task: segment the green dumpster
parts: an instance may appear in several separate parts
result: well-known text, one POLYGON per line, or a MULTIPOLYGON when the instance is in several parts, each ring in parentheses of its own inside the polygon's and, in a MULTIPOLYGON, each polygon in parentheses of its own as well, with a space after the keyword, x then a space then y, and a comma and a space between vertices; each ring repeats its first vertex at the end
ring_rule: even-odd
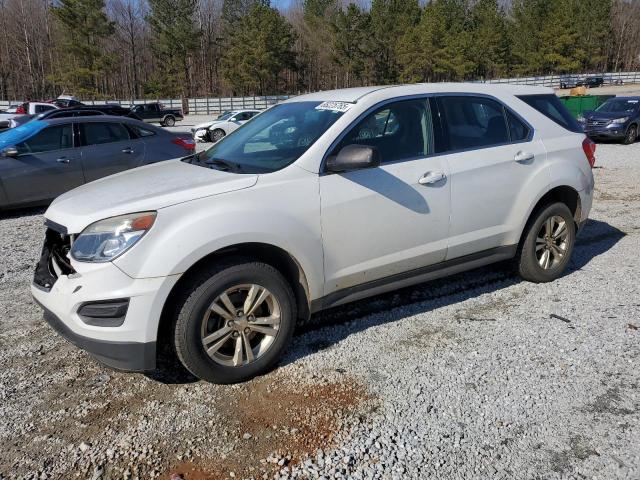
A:
POLYGON ((564 104, 571 114, 576 117, 586 111, 592 111, 609 99, 615 97, 615 95, 586 95, 582 96, 565 96, 559 97, 560 101, 564 104))

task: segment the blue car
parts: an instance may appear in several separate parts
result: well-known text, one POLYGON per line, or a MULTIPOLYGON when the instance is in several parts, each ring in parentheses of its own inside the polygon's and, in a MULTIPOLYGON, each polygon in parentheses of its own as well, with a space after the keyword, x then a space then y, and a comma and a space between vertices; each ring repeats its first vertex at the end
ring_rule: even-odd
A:
POLYGON ((106 116, 76 117, 42 120, 33 120, 21 126, 0 133, 0 210, 23 206, 47 204, 57 196, 83 184, 116 173, 151 163, 183 157, 194 152, 195 144, 192 139, 179 137, 165 130, 130 118, 106 116))
POLYGON ((583 125, 586 135, 595 140, 618 140, 625 144, 632 144, 637 140, 639 131, 640 121, 640 96, 636 97, 619 97, 611 98, 601 105, 594 111, 587 111, 578 117, 578 121, 583 125))

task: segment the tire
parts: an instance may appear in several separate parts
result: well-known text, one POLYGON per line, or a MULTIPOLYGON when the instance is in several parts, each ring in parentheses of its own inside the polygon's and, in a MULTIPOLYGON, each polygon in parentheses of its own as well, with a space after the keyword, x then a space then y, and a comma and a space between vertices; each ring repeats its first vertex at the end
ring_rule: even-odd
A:
POLYGON ((211 134, 210 132, 210 137, 212 142, 217 142, 223 138, 226 134, 222 129, 215 129, 211 134))
POLYGON ((175 117, 171 116, 173 115, 169 115, 165 117, 162 123, 163 126, 167 127, 171 127, 175 126, 176 120, 175 122, 175 117))
POLYGON ((270 265, 248 259, 237 258, 207 268, 185 285, 174 328, 174 345, 180 362, 196 377, 213 383, 226 384, 241 382, 268 371, 281 357, 291 340, 297 316, 295 298, 291 287, 282 275, 270 265), (247 298, 252 292, 251 287, 255 287, 253 300, 256 304, 246 312, 241 311, 247 298), (265 289, 268 295, 261 301, 264 293, 259 288, 265 289), (230 312, 230 306, 236 308, 236 312, 230 312))
POLYGON ((638 137, 638 126, 636 125, 631 125, 628 129, 622 142, 622 143, 626 145, 633 144, 636 140, 638 137))
POLYGON ((516 262, 519 275, 525 280, 536 283, 550 282, 560 277, 568 264, 575 244, 576 228, 572 214, 566 204, 558 202, 541 208, 533 213, 526 227, 516 255, 516 262), (552 237, 547 238, 548 221, 552 223, 552 237), (564 229, 558 229, 563 221, 564 229))

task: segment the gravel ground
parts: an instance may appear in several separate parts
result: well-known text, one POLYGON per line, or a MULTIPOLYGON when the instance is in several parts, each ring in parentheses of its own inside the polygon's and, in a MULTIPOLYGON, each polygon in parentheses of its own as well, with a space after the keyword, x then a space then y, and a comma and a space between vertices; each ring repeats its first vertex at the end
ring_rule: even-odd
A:
POLYGON ((43 233, 41 211, 22 211, 0 218, 0 464, 0 479, 18 478, 41 479, 183 478, 187 480, 229 478, 405 478, 640 479, 640 298, 638 253, 640 245, 640 143, 631 146, 605 145, 598 146, 597 193, 591 220, 580 238, 568 274, 554 283, 538 285, 522 282, 502 266, 486 268, 342 307, 316 316, 300 330, 286 359, 272 373, 238 386, 216 386, 196 381, 183 372, 168 373, 168 367, 152 376, 116 372, 103 367, 59 337, 43 321, 27 290, 43 233))

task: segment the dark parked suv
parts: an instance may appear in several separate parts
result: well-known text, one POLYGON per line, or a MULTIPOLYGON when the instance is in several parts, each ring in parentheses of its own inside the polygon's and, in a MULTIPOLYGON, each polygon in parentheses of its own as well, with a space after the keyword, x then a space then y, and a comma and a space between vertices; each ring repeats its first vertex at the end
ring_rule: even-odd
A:
POLYGON ((630 144, 635 142, 638 136, 640 121, 640 96, 638 97, 619 97, 611 98, 601 105, 594 111, 588 111, 583 113, 577 120, 584 125, 584 130, 588 137, 595 139, 605 139, 620 140, 625 144, 630 144))

